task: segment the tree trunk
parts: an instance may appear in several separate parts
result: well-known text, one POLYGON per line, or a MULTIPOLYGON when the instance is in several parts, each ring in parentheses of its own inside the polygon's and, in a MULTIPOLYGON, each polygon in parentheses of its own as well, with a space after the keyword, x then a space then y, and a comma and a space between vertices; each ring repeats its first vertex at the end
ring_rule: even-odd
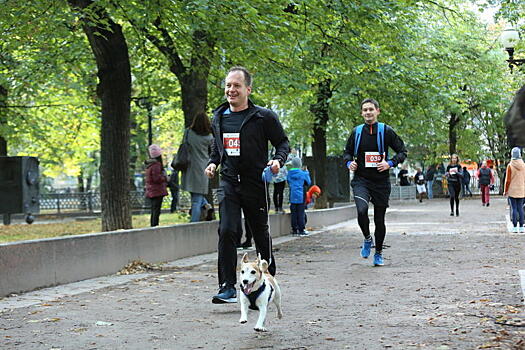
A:
POLYGON ((131 76, 127 44, 120 25, 116 24, 105 10, 91 0, 68 0, 71 7, 81 12, 80 17, 83 23, 83 29, 88 39, 96 60, 98 70, 97 74, 99 81, 97 88, 97 95, 100 99, 102 104, 101 151, 101 162, 100 166, 101 186, 102 231, 132 228, 132 223, 129 196, 129 186, 130 182, 128 169, 129 159, 131 76))
POLYGON ((214 48, 216 39, 208 31, 197 29, 192 33, 192 45, 188 61, 190 62, 188 68, 184 65, 175 43, 168 30, 166 30, 160 17, 158 17, 152 24, 158 29, 158 34, 154 33, 143 27, 139 28, 144 32, 146 36, 169 61, 169 69, 177 78, 181 87, 181 96, 185 127, 189 127, 197 113, 207 112, 208 85, 207 87, 212 58, 216 55, 214 48))
MULTIPOLYGON (((8 118, 7 116, 8 112, 8 108, 5 108, 7 105, 8 90, 3 86, 0 85, 0 125, 4 124, 7 122, 8 118)), ((1 136, 0 134, 0 156, 7 156, 7 141, 2 134, 1 136)))
POLYGON ((455 113, 451 113, 450 115, 449 122, 449 154, 451 155, 457 153, 457 132, 456 127, 460 120, 459 116, 455 113))
MULTIPOLYGON (((316 91, 317 102, 310 107, 310 111, 314 114, 315 118, 314 127, 314 139, 312 143, 312 147, 314 163, 314 167, 312 175, 312 182, 319 186, 324 193, 326 194, 326 169, 327 165, 326 144, 326 129, 329 118, 329 100, 332 95, 331 86, 330 88, 331 81, 328 79, 317 84, 317 93, 316 91)), ((315 205, 316 208, 327 208, 327 195, 323 195, 316 200, 315 205)))

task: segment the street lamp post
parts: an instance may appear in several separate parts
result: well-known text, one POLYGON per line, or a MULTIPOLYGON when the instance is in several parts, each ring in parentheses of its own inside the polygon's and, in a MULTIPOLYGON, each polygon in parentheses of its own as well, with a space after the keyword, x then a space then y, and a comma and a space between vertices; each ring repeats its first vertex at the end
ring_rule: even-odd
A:
POLYGON ((505 29, 500 37, 500 41, 503 46, 507 52, 509 56, 508 62, 512 73, 514 66, 518 67, 525 63, 525 59, 514 59, 514 50, 516 43, 520 41, 520 35, 518 31, 511 27, 505 29))

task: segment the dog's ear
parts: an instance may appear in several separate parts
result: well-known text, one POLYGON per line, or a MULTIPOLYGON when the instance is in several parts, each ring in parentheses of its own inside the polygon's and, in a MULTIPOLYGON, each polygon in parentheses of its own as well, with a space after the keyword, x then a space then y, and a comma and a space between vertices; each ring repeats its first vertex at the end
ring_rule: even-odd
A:
POLYGON ((269 266, 266 260, 264 260, 264 259, 260 261, 260 265, 259 265, 262 272, 264 273, 268 271, 268 266, 269 266))
POLYGON ((241 261, 244 263, 247 263, 248 261, 248 253, 244 253, 244 254, 241 261))

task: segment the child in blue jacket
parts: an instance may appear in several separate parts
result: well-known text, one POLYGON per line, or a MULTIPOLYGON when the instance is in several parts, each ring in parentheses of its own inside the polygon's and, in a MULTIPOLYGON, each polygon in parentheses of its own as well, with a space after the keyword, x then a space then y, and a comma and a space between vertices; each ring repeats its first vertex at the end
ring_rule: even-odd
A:
POLYGON ((309 173, 307 170, 301 170, 302 163, 300 157, 294 157, 291 162, 291 169, 288 171, 287 178, 290 190, 289 200, 290 200, 292 234, 306 235, 305 230, 305 191, 304 187, 310 185, 311 181, 309 173))

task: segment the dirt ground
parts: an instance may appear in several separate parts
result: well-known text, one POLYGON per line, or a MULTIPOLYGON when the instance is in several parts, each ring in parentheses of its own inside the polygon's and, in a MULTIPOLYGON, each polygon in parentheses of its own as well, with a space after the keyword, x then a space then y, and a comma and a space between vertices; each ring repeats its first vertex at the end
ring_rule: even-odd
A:
POLYGON ((195 266, 176 268, 150 274, 145 278, 26 307, 17 307, 0 313, 0 349, 328 349, 525 349, 525 311, 518 270, 525 270, 524 258, 525 234, 510 234, 506 228, 506 200, 494 197, 490 207, 482 207, 479 200, 465 200, 461 202, 461 217, 450 217, 447 200, 403 203, 393 202, 387 214, 387 247, 384 252, 385 267, 373 267, 371 259, 362 259, 359 254, 362 237, 355 220, 349 221, 340 227, 276 245, 277 278, 282 289, 284 318, 278 321, 273 304, 267 318, 268 333, 258 333, 253 330, 258 312, 250 311, 247 324, 239 324, 239 304, 213 305, 210 298, 216 293, 216 260, 210 260, 195 266))

